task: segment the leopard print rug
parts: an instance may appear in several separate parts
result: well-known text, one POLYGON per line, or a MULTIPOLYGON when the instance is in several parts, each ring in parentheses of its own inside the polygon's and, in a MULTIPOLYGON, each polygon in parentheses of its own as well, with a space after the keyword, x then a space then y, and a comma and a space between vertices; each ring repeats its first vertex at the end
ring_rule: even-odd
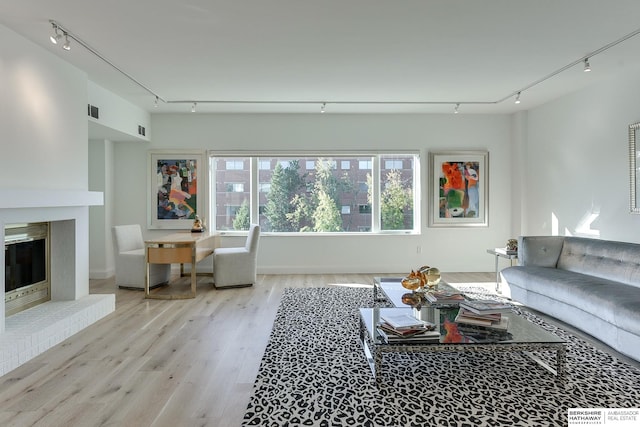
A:
MULTIPOLYGON (((640 370, 597 349, 582 339, 549 324, 532 314, 514 305, 514 311, 567 341, 567 375, 564 384, 524 355, 509 352, 492 355, 468 353, 386 353, 383 360, 380 385, 376 386, 358 337, 359 308, 374 306, 371 289, 342 287, 285 289, 255 383, 252 396, 244 417, 243 426, 468 426, 565 426, 568 408, 605 408, 638 407, 640 400, 640 370)), ((486 294, 472 294, 479 289, 461 289, 469 296, 487 298, 486 294)))

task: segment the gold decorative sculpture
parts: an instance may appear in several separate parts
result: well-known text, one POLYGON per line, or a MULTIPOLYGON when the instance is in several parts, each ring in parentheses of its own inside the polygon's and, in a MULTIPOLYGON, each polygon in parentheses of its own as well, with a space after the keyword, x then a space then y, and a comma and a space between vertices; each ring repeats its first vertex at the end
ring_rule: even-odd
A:
POLYGON ((439 269, 434 267, 425 266, 420 267, 417 271, 411 270, 409 275, 402 279, 401 283, 404 288, 413 291, 423 292, 427 288, 430 290, 436 289, 441 277, 439 269))
POLYGON ((192 232, 203 232, 205 229, 203 222, 201 220, 198 215, 196 215, 194 221, 191 231, 192 232))

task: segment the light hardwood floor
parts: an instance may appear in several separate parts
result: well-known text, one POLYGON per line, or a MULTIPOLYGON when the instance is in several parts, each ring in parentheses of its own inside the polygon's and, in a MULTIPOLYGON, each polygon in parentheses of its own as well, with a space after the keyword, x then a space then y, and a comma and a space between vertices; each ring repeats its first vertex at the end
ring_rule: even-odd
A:
MULTIPOLYGON (((105 318, 0 378, 0 426, 136 426, 172 427, 199 426, 233 427, 240 425, 251 394, 253 384, 271 329, 282 292, 286 287, 311 287, 347 284, 371 285, 374 274, 326 274, 322 275, 260 275, 258 284, 249 288, 215 290, 207 277, 199 278, 197 298, 189 300, 145 300, 143 292, 117 289, 112 279, 90 281, 91 293, 116 293, 116 311, 105 318)), ((443 278, 450 283, 479 285, 494 289, 494 273, 444 273, 443 278)), ((176 285, 188 286, 188 278, 180 278, 176 285)))
MULTIPOLYGON (((116 293, 115 312, 4 376, 0 378, 0 426, 218 426, 239 426, 248 403, 254 381, 269 335, 282 292, 286 287, 312 287, 336 284, 354 284, 371 285, 373 274, 319 275, 260 275, 258 284, 249 288, 217 290, 211 286, 209 277, 199 278, 197 298, 189 300, 145 300, 143 292, 117 289, 113 280, 92 280, 90 284, 91 293, 116 293)), ((466 281, 491 282, 491 273, 465 273, 448 276, 466 281)), ((187 282, 188 278, 177 279, 177 287, 187 282)))

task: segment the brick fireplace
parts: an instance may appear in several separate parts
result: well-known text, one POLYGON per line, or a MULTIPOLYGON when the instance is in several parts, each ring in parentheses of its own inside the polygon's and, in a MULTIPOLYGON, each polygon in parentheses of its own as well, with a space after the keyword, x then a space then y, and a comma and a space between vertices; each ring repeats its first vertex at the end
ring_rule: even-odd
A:
MULTIPOLYGON (((115 294, 89 295, 89 288, 88 234, 89 226, 89 206, 102 206, 102 193, 85 191, 49 190, 12 190, 0 189, 0 237, 4 241, 5 226, 20 223, 48 223, 50 236, 50 286, 51 300, 15 314, 7 315, 5 304, 0 304, 0 376, 5 374, 115 310, 115 294)), ((2 289, 5 289, 5 262, 0 262, 2 289)))

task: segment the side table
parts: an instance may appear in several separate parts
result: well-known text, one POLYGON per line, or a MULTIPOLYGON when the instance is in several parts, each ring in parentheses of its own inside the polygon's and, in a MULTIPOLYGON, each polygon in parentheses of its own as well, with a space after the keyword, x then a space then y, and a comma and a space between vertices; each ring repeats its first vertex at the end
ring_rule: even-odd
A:
POLYGON ((495 287, 497 293, 501 293, 500 287, 499 266, 499 258, 504 258, 509 260, 511 266, 513 266, 513 262, 518 259, 517 253, 508 252, 502 248, 495 248, 493 249, 487 249, 487 253, 491 254, 495 256, 495 262, 496 284, 496 289, 495 287))

